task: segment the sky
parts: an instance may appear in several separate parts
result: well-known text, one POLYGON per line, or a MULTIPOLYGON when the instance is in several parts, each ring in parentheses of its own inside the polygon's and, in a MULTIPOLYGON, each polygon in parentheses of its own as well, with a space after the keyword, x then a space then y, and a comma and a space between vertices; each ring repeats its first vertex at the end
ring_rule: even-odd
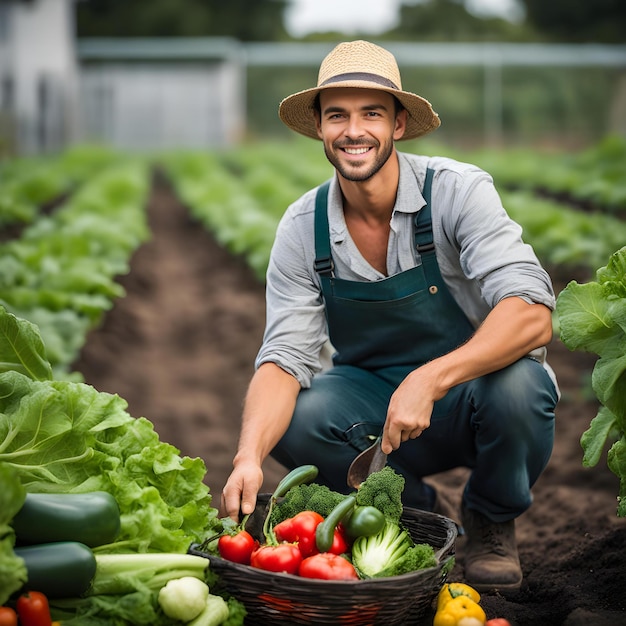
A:
MULTIPOLYGON (((291 36, 302 36, 315 31, 338 31, 353 35, 357 31, 366 34, 376 34, 381 33, 395 26, 401 0, 291 0, 291 6, 286 13, 286 24, 291 36)), ((521 10, 516 0, 464 0, 468 10, 477 15, 502 17, 514 21, 522 16, 521 10)))

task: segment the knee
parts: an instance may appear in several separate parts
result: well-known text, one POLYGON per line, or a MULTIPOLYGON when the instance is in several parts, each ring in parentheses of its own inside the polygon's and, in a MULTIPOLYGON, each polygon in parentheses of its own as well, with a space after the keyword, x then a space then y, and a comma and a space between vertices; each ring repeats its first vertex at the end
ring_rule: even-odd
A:
POLYGON ((540 425, 550 429, 553 425, 556 396, 552 382, 541 364, 531 359, 524 358, 508 367, 478 379, 474 392, 473 401, 478 413, 516 436, 528 435, 528 430, 543 430, 540 425))

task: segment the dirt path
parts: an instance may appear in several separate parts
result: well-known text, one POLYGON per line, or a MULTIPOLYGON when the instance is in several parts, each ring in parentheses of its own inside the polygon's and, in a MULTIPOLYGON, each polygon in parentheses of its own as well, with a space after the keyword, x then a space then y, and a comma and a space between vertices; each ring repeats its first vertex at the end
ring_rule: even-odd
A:
MULTIPOLYGON (((216 503, 229 472, 236 447, 242 401, 253 369, 253 361, 262 337, 265 318, 263 287, 242 260, 235 259, 219 246, 200 224, 194 221, 161 178, 156 178, 148 209, 152 239, 135 252, 129 274, 119 278, 128 295, 117 301, 99 329, 91 333, 75 367, 98 390, 118 394, 128 402, 130 415, 149 418, 162 439, 179 448, 184 455, 206 459, 207 479, 216 503)), ((266 481, 269 491, 284 473, 279 464, 268 461, 266 481)))
MULTIPOLYGON (((100 390, 116 393, 128 401, 130 414, 150 418, 163 441, 173 444, 185 455, 202 457, 207 463, 207 480, 216 502, 230 469, 238 434, 241 404, 262 335, 265 315, 264 290, 244 263, 226 253, 202 227, 193 221, 162 180, 156 180, 148 209, 153 238, 134 254, 129 275, 120 278, 128 296, 117 301, 100 328, 91 333, 76 368, 84 374, 86 381, 100 390)), ((551 346, 550 359, 559 379, 563 394, 558 410, 556 446, 549 467, 534 488, 534 506, 518 520, 518 535, 525 582, 520 591, 506 598, 493 594, 482 599, 489 617, 504 616, 517 626, 597 626, 626 624, 626 520, 616 518, 617 478, 607 470, 604 456, 597 468, 583 469, 579 440, 598 408, 587 385, 594 358, 569 352, 557 341, 551 346)), ((466 473, 459 470, 435 478, 438 485, 457 499, 466 473)), ((266 491, 270 491, 285 471, 271 459, 266 465, 266 491)), ((463 575, 460 563, 453 573, 453 578, 463 575)))

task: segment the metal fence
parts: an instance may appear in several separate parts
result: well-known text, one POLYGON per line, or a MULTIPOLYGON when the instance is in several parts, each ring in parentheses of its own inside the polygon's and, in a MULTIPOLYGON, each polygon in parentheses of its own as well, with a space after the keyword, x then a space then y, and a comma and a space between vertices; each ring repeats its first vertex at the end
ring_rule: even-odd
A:
MULTIPOLYGON (((577 142, 592 141, 608 133, 626 134, 626 45, 583 44, 579 45, 484 43, 433 43, 379 42, 395 55, 402 73, 404 88, 416 92, 430 100, 442 119, 442 128, 436 132, 441 138, 492 143, 513 142, 577 142)), ((287 94, 315 85, 320 60, 332 49, 333 44, 307 43, 257 43, 244 46, 248 80, 248 127, 253 134, 284 133, 276 119, 276 104, 287 94)))
MULTIPOLYGON (((99 141, 127 149, 207 148, 233 144, 245 138, 282 138, 290 134, 277 118, 277 105, 285 96, 316 84, 319 64, 335 43, 242 43, 228 38, 143 39, 83 39, 76 41, 76 77, 32 71, 27 78, 5 63, 0 65, 0 148, 20 141, 50 151, 62 148, 64 142, 99 141), (23 108, 12 94, 33 92, 21 101, 35 103, 23 108)), ((626 45, 575 45, 484 43, 420 43, 380 41, 398 59, 405 89, 427 97, 443 121, 435 137, 448 142, 499 143, 557 143, 562 146, 592 142, 611 132, 626 135, 626 45)))

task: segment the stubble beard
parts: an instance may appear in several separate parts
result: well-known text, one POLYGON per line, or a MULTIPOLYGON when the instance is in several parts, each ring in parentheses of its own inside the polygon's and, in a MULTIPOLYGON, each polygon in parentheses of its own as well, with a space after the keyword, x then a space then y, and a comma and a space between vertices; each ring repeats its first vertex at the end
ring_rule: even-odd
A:
POLYGON ((338 156, 342 148, 353 146, 364 146, 363 142, 354 142, 343 140, 340 142, 334 142, 331 150, 324 143, 324 151, 327 159, 344 179, 354 182, 362 182, 371 178, 380 171, 389 159, 393 152, 394 145, 392 140, 385 141, 382 145, 376 141, 368 142, 368 145, 379 150, 372 166, 368 169, 361 169, 366 161, 354 161, 347 165, 343 164, 338 156))

